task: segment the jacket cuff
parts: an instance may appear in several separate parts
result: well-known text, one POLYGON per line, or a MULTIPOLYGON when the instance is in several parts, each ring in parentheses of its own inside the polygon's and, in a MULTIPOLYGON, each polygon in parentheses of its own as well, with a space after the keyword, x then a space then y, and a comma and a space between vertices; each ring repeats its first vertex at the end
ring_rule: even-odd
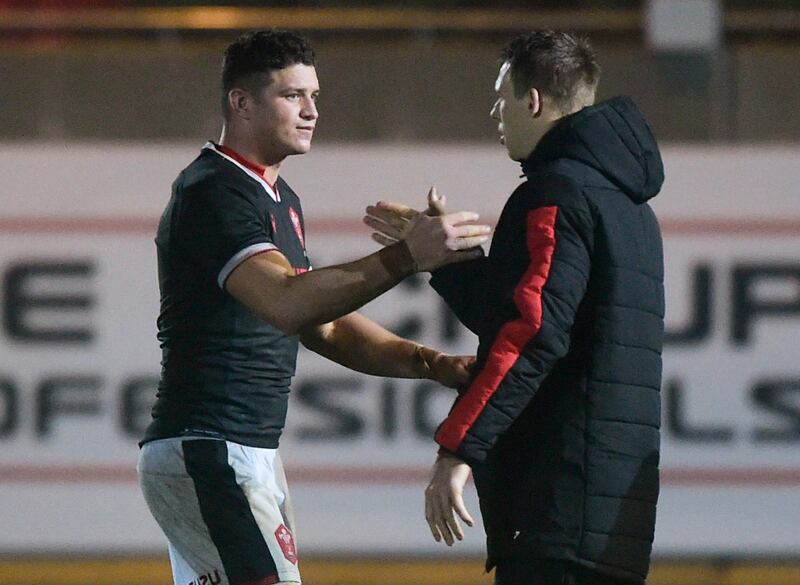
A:
POLYGON ((466 463, 472 467, 477 464, 482 463, 485 456, 482 458, 474 458, 464 453, 460 448, 457 453, 452 451, 442 446, 440 444, 436 455, 442 455, 454 457, 466 463))

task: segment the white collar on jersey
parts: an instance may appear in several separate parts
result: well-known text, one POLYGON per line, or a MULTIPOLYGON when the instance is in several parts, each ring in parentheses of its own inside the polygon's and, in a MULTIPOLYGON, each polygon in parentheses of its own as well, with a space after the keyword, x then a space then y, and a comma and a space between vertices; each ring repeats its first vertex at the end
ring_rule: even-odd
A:
POLYGON ((270 197, 276 202, 281 202, 279 194, 276 192, 263 177, 226 154, 217 149, 216 145, 212 142, 208 141, 203 147, 203 151, 207 149, 212 151, 235 165, 243 171, 249 176, 259 182, 270 197))

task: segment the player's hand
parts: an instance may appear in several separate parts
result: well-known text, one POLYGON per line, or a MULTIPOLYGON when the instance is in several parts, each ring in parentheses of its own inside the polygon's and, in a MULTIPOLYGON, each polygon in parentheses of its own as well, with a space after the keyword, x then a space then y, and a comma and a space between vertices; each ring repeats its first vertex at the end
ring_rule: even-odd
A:
POLYGON ((481 256, 483 252, 477 247, 489 241, 490 226, 473 223, 478 220, 478 214, 471 212, 445 213, 445 197, 438 195, 433 186, 427 196, 428 207, 423 213, 400 203, 382 201, 373 206, 367 207, 364 223, 376 231, 372 235, 373 240, 385 246, 404 240, 420 271, 429 271, 453 262, 461 261, 481 256))
POLYGON ((470 376, 470 370, 475 361, 475 356, 454 356, 438 353, 429 363, 430 369, 429 378, 445 386, 452 388, 462 388, 469 382, 470 376))
POLYGON ((474 223, 479 219, 478 213, 463 211, 436 217, 431 217, 426 214, 419 214, 410 221, 406 232, 402 238, 416 265, 417 271, 424 272, 431 271, 448 264, 483 256, 483 251, 479 246, 488 242, 491 229, 488 225, 474 223))
POLYGON ((443 539, 448 546, 452 546, 455 540, 463 540, 464 536, 458 517, 471 527, 475 524, 465 506, 463 499, 463 490, 470 473, 470 467, 455 456, 440 452, 432 470, 432 477, 428 486, 425 491, 425 516, 435 541, 439 542, 443 539))
POLYGON ((430 216, 440 216, 446 214, 446 196, 442 195, 443 196, 438 195, 437 191, 435 186, 432 186, 429 191, 427 197, 427 203, 428 205, 425 213, 430 216))
POLYGON ((446 215, 446 197, 438 195, 435 187, 431 187, 427 195, 428 208, 423 211, 418 211, 400 203, 388 201, 380 201, 373 206, 368 206, 363 220, 365 224, 376 230, 372 235, 372 239, 382 245, 390 245, 404 239, 411 221, 419 214, 424 213, 429 216, 434 217, 446 215))

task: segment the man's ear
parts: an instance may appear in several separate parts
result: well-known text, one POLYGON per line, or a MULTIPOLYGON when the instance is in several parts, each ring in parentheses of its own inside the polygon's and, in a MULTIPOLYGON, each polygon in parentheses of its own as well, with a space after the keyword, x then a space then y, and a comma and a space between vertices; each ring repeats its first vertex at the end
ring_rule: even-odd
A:
POLYGON ((228 92, 228 102, 229 108, 232 114, 245 119, 249 119, 250 94, 243 89, 235 88, 228 92))
POLYGON ((530 88, 528 97, 529 101, 529 110, 533 118, 537 118, 541 116, 543 110, 543 106, 542 97, 539 91, 535 88, 530 88))

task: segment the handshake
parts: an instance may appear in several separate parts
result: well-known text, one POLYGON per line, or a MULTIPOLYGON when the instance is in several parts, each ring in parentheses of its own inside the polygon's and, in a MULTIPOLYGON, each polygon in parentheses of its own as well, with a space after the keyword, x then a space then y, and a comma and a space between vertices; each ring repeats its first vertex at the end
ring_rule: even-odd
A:
POLYGON ((437 195, 436 190, 433 186, 428 193, 428 207, 424 212, 418 211, 399 203, 381 201, 374 205, 368 206, 363 220, 366 225, 373 229, 372 239, 385 247, 401 243, 405 246, 412 259, 415 272, 431 271, 445 265, 482 256, 483 252, 480 246, 490 240, 491 226, 475 223, 479 217, 477 213, 464 211, 447 214, 445 210, 445 198, 437 195))

